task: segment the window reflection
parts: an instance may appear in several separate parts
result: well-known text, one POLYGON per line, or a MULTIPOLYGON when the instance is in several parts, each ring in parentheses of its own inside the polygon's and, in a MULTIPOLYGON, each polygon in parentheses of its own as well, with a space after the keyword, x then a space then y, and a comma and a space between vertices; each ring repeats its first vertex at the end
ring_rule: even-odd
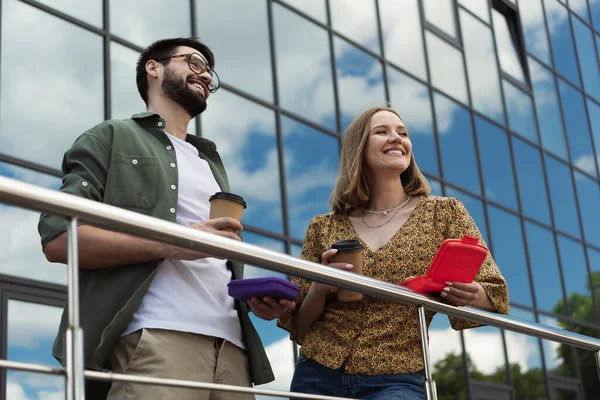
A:
POLYGON ((447 197, 452 197, 456 198, 462 202, 469 213, 475 222, 483 238, 486 243, 488 242, 488 233, 487 224, 485 219, 483 206, 482 201, 464 193, 462 191, 448 187, 447 186, 446 191, 447 197))
POLYGON ((135 51, 112 41, 110 49, 111 57, 111 117, 115 119, 122 119, 129 118, 133 115, 146 109, 146 106, 141 97, 137 89, 136 82, 136 65, 139 54, 135 51))
MULTIPOLYGON (((575 375, 573 348, 569 346, 560 344, 552 341, 542 339, 542 347, 544 355, 545 366, 549 377, 557 376, 574 377, 575 375)), ((546 316, 540 316, 540 322, 543 324, 562 329, 569 329, 569 325, 564 321, 554 318, 546 316)))
POLYGON ((392 105, 400 114, 409 131, 411 141, 413 145, 413 150, 417 164, 422 171, 439 177, 439 171, 437 154, 434 135, 432 111, 429 93, 429 88, 425 85, 392 68, 388 68, 387 72, 390 97, 392 105))
POLYGON ((427 79, 422 35, 419 10, 417 0, 405 0, 401 1, 393 0, 379 0, 379 6, 385 55, 386 59, 414 75, 424 80, 427 79))
POLYGON ((471 362, 469 370, 472 379, 479 382, 484 382, 504 384, 508 383, 506 365, 504 354, 504 346, 500 329, 493 327, 482 327, 477 329, 468 329, 464 331, 465 345, 468 356, 471 362))
POLYGON ((514 137, 513 144, 513 150, 517 172, 517 177, 520 193, 522 210, 524 214, 547 224, 550 225, 550 217, 547 194, 542 166, 540 151, 537 149, 514 137))
POLYGON ((442 196, 443 194, 441 182, 435 179, 427 178, 431 188, 431 190, 430 194, 433 196, 442 196))
POLYGON ((557 260, 557 254, 554 239, 552 232, 533 223, 529 222, 525 222, 528 249, 537 305, 540 309, 550 312, 557 312, 566 314, 563 309, 555 310, 556 305, 561 304, 564 300, 559 267, 557 260))
POLYGON ((431 23, 447 34, 451 37, 456 38, 457 36, 455 21, 455 3, 451 0, 423 0, 425 18, 431 23))
POLYGON ((39 3, 42 3, 52 8, 86 22, 97 27, 102 28, 103 22, 103 4, 102 0, 94 0, 86 1, 85 3, 78 0, 35 0, 39 3))
POLYGON ((7 0, 2 2, 1 86, 0 131, 0 152, 32 162, 59 169, 65 151, 79 135, 103 119, 103 84, 102 37, 86 31, 20 1, 7 0), (45 63, 43 68, 32 68, 38 65, 40 60, 53 60, 45 63), (50 133, 53 140, 47 140, 50 133), (31 50, 35 42, 35 51, 31 50))
POLYGON ((492 9, 492 16, 496 41, 498 48, 498 56, 502 70, 523 83, 525 83, 525 75, 523 70, 523 66, 519 57, 518 50, 512 35, 511 34, 508 21, 506 16, 495 9, 492 9))
POLYGON ((380 54, 379 38, 377 26, 377 18, 375 4, 375 0, 330 0, 329 2, 333 29, 375 53, 380 54), (360 26, 360 30, 355 28, 360 26))
POLYGON ((291 6, 301 11, 315 19, 324 24, 327 22, 326 13, 326 5, 325 0, 282 0, 291 6))
POLYGON ((535 143, 538 142, 537 132, 535 122, 531 97, 507 81, 503 79, 503 86, 507 109, 509 127, 512 131, 516 132, 535 143))
POLYGON ((382 66, 379 61, 343 40, 336 37, 334 41, 340 107, 342 116, 342 129, 345 129, 353 119, 363 111, 373 106, 378 106, 385 105, 385 94, 383 82, 383 75, 382 66))
POLYGON ((489 23, 489 15, 488 0, 459 0, 459 3, 464 6, 480 18, 489 23))
POLYGON ((460 333, 452 329, 447 317, 441 314, 436 314, 431 323, 429 329, 429 335, 431 362, 433 369, 432 373, 436 386, 438 397, 440 400, 449 399, 468 399, 468 394, 465 372, 466 370, 463 359, 463 351, 460 338, 460 333), (451 394, 452 397, 445 397, 451 394))
POLYGON ((596 2, 593 1, 589 2, 590 12, 591 10, 591 16, 595 30, 600 31, 600 2, 596 2))
POLYGON ((553 212, 556 228, 568 233, 579 238, 580 232, 578 218, 575 204, 573 187, 571 175, 569 167, 555 159, 545 155, 546 167, 549 179, 549 185, 553 212))
POLYGON ((569 20, 569 14, 567 9, 556 0, 546 0, 545 3, 546 14, 554 58, 554 62, 557 70, 568 79, 575 84, 580 85, 577 65, 569 20))
POLYGON ((141 47, 145 47, 157 40, 172 37, 187 37, 191 35, 190 0, 172 0, 168 3, 160 0, 109 0, 110 20, 110 32, 141 47))
POLYGON ((335 130, 334 101, 330 54, 326 31, 278 5, 274 4, 275 41, 277 52, 277 68, 280 102, 283 107, 297 114, 335 130), (295 34, 302 31, 302 35, 295 34))
POLYGON ((589 99, 585 99, 588 107, 588 114, 590 122, 594 145, 596 152, 596 157, 600 157, 600 106, 594 102, 589 99))
POLYGON ((527 271, 521 226, 519 219, 515 216, 490 205, 488 208, 488 215, 490 223, 491 235, 493 250, 492 254, 499 268, 508 284, 511 302, 529 306, 532 304, 529 278, 527 271))
POLYGON ((459 13, 463 36, 466 58, 467 69, 469 77, 469 86, 471 93, 471 100, 474 108, 479 111, 504 124, 504 118, 498 72, 495 55, 495 50, 491 30, 485 25, 463 10, 461 9, 459 13))
POLYGON ((470 115, 467 110, 439 94, 435 94, 434 97, 437 125, 441 147, 441 153, 444 175, 447 180, 473 192, 480 193, 479 176, 476 159, 470 115))
MULTIPOLYGON (((564 276, 570 315, 575 319, 592 323, 596 322, 593 313, 593 306, 591 302, 591 296, 587 266, 583 249, 581 244, 559 234, 558 240, 561 263, 565 272, 564 276)), ((564 311, 564 302, 556 305, 555 310, 564 311)))
POLYGON ((572 18, 574 31, 576 42, 577 53, 580 65, 585 91, 597 99, 600 99, 600 71, 598 67, 598 61, 596 57, 593 35, 589 28, 582 23, 578 18, 572 18))
POLYGON ((585 110, 585 105, 581 93, 566 83, 561 79, 559 79, 559 87, 564 115, 571 157, 572 162, 579 168, 592 175, 597 175, 590 135, 585 110))
POLYGON ((304 236, 309 223, 314 216, 329 212, 329 197, 335 184, 339 168, 339 144, 338 139, 322 133, 288 118, 282 118, 282 128, 284 136, 284 156, 290 235, 304 241, 304 236))
POLYGON ((535 56, 547 65, 551 65, 549 46, 546 31, 545 21, 542 3, 542 0, 527 0, 527 7, 520 7, 519 10, 524 32, 527 51, 535 56))
POLYGON ((507 136, 505 131, 477 116, 476 121, 476 128, 480 153, 480 157, 484 180, 484 188, 486 197, 494 201, 516 210, 517 204, 510 151, 507 136))
POLYGON ((530 57, 529 62, 530 69, 532 76, 534 97, 543 147, 566 160, 566 147, 562 127, 555 83, 553 75, 545 68, 531 58, 530 57))
POLYGON ((221 89, 211 100, 210 110, 202 117, 202 131, 204 136, 216 143, 228 175, 231 189, 244 197, 248 205, 243 217, 243 223, 282 233, 281 195, 279 175, 279 162, 275 134, 275 121, 273 112, 256 104, 221 89))
POLYGON ((463 62, 461 52, 450 45, 431 32, 426 32, 426 40, 428 52, 432 84, 449 95, 452 96, 464 104, 468 104, 468 99, 463 62))
POLYGON ((586 241, 595 245, 600 246, 600 211, 598 207, 600 203, 600 188, 597 181, 591 179, 575 171, 575 182, 577 190, 579 204, 586 241))
MULTIPOLYGON (((576 13, 581 17, 587 21, 589 21, 589 15, 587 5, 588 2, 585 0, 569 0, 569 8, 576 13)), ((594 3, 597 1, 595 0, 590 0, 590 3, 594 3)), ((577 20, 573 17, 573 21, 577 20)))

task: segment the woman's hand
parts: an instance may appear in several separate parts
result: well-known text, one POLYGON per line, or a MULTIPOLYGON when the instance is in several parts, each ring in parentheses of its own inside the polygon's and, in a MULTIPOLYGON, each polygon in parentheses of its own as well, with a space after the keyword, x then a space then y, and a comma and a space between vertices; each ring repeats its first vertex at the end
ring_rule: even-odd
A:
POLYGON ((452 303, 458 306, 465 306, 472 305, 488 311, 497 311, 495 307, 490 300, 482 286, 477 282, 474 281, 470 283, 454 282, 445 282, 446 286, 441 293, 441 296, 452 303))
MULTIPOLYGON (((322 264, 327 266, 345 270, 350 270, 354 267, 352 264, 338 263, 332 263, 331 258, 337 253, 338 249, 329 249, 322 254, 322 264)), ((313 282, 311 285, 310 289, 313 293, 321 296, 325 296, 337 290, 337 287, 329 285, 323 283, 313 282)))

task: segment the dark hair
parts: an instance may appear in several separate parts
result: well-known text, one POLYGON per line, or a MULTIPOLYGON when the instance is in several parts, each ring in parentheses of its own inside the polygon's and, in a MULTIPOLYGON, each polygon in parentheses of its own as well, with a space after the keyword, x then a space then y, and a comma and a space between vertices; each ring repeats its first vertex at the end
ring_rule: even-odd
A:
MULTIPOLYGON (((147 74, 145 68, 148 61, 153 60, 157 60, 166 58, 174 54, 175 49, 180 46, 184 46, 191 47, 199 51, 205 57, 208 62, 210 67, 214 68, 214 56, 211 50, 196 37, 191 37, 187 38, 174 38, 158 40, 142 51, 139 57, 136 68, 136 81, 139 93, 146 104, 148 104, 148 83, 147 74)), ((166 59, 160 62, 165 65, 168 65, 170 59, 166 59)))

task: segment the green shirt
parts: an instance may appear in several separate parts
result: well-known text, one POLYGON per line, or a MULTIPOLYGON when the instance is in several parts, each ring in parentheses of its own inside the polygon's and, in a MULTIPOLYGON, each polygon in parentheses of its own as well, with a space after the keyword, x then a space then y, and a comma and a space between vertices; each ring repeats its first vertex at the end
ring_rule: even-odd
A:
MULTIPOLYGON (((165 122, 158 114, 146 112, 134 115, 130 120, 108 120, 82 134, 65 154, 62 165, 63 174, 63 184, 60 191, 126 209, 172 222, 176 222, 178 170, 175 150, 164 131, 165 122)), ((108 368, 113 348, 135 313, 152 281, 161 259, 114 268, 92 269, 80 269, 80 321, 84 332, 85 360, 86 368, 99 369, 108 368)), ((242 328, 244 341, 248 350, 251 377, 255 385, 272 381, 274 377, 262 343, 248 315, 248 310, 245 302, 235 301, 242 328)), ((214 142, 188 134, 186 140, 197 148, 202 159, 206 160, 221 190, 228 191, 229 187, 225 171, 214 142)), ((43 246, 68 229, 65 218, 42 214, 38 228, 43 246)), ((68 313, 65 305, 52 355, 64 364, 65 354, 64 338, 68 322, 68 313)), ((227 264, 232 273, 232 279, 241 279, 243 275, 243 265, 229 260, 227 264)))

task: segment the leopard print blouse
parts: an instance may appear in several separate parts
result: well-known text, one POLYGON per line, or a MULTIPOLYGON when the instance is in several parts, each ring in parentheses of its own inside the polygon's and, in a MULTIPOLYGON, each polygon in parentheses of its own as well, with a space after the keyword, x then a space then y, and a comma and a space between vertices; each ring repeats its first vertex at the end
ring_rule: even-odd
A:
MULTIPOLYGON (((296 337, 292 324, 293 312, 284 313, 278 320, 278 326, 290 332, 292 339, 302 346, 300 352, 307 357, 331 369, 343 368, 347 374, 375 375, 416 373, 424 368, 423 364, 416 307, 367 296, 357 302, 339 302, 335 293, 327 295, 324 315, 311 326, 303 341, 296 337)), ((476 237, 484 244, 477 226, 461 202, 457 199, 423 195, 408 220, 384 246, 374 252, 359 238, 346 214, 331 213, 315 217, 311 222, 307 231, 302 252, 302 259, 320 263, 322 253, 336 241, 355 238, 359 239, 363 245, 363 269, 365 275, 387 282, 400 283, 409 277, 425 274, 443 240, 450 238, 460 239, 464 235, 476 237)), ((509 310, 509 301, 507 284, 489 253, 475 279, 483 286, 491 302, 499 313, 507 314, 509 310)), ((292 278, 300 288, 297 310, 308 291, 312 282, 299 278, 292 278)), ((451 326, 457 330, 480 326, 476 323, 450 317, 451 326)), ((427 310, 426 317, 428 328, 435 313, 427 310)))

